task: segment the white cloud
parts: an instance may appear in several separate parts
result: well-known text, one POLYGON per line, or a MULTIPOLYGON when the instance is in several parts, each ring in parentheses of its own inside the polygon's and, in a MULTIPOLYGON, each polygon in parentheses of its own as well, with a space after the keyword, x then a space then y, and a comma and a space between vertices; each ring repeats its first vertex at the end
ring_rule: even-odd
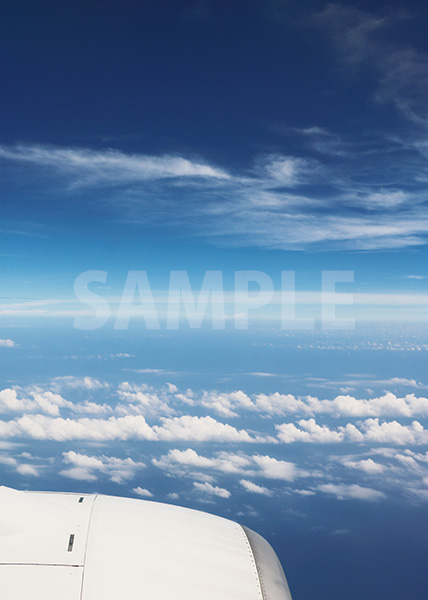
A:
POLYGON ((261 486, 258 485, 250 481, 243 479, 239 481, 241 482, 240 483, 245 490, 249 492, 263 495, 267 496, 271 496, 272 495, 272 491, 265 487, 261 486))
POLYGON ((50 146, 21 146, 12 147, 0 146, 0 157, 11 161, 24 163, 56 172, 73 180, 74 185, 84 185, 117 184, 143 182, 148 180, 168 178, 201 178, 228 179, 228 174, 224 171, 203 163, 172 155, 154 156, 137 154, 131 155, 115 150, 96 151, 82 148, 62 148, 50 146))
POLYGON ((104 441, 138 439, 145 439, 150 440, 157 439, 157 436, 146 422, 143 416, 110 417, 109 419, 91 418, 72 419, 59 417, 55 418, 38 414, 36 415, 25 415, 17 419, 9 421, 0 421, 0 435, 4 437, 18 437, 42 440, 65 441, 77 440, 96 441, 100 442, 104 441))
POLYGON ((275 426, 278 431, 278 436, 280 440, 286 443, 298 442, 317 443, 335 443, 342 442, 344 438, 344 433, 341 431, 330 430, 326 425, 319 426, 314 419, 313 419, 299 421, 300 429, 292 423, 277 425, 275 426))
POLYGON ((172 400, 171 396, 176 390, 175 385, 172 389, 168 383, 165 388, 155 392, 151 387, 144 384, 137 385, 126 382, 122 382, 118 387, 117 392, 118 397, 125 404, 119 404, 116 408, 117 414, 142 414, 146 416, 167 415, 174 414, 174 410, 170 405, 172 400))
MULTIPOLYGON (((270 155, 257 158, 254 166, 232 176, 224 170, 180 157, 162 156, 134 156, 108 150, 95 152, 91 150, 66 148, 16 147, 0 147, 0 156, 24 168, 32 167, 39 178, 43 172, 57 176, 62 184, 81 189, 94 189, 102 195, 103 207, 108 200, 122 222, 131 222, 136 225, 150 221, 159 222, 159 217, 189 229, 197 216, 198 229, 196 233, 216 242, 242 246, 250 245, 279 249, 304 249, 310 247, 334 247, 356 249, 397 248, 425 244, 428 230, 428 221, 423 204, 425 195, 416 189, 411 192, 393 188, 387 180, 383 186, 362 186, 356 183, 352 173, 330 164, 323 165, 294 156, 270 155), (308 191, 308 183, 315 189, 317 185, 329 185, 333 190, 328 196, 308 191), (351 210, 358 205, 359 211, 351 210)), ((402 168, 402 160, 396 167, 402 168)))
POLYGON ((322 492, 327 494, 336 496, 339 500, 351 499, 355 499, 369 501, 377 501, 386 497, 384 493, 371 488, 364 487, 354 484, 349 485, 341 484, 323 484, 318 486, 318 489, 322 492))
POLYGON ((227 489, 221 488, 217 486, 214 486, 208 482, 201 483, 199 482, 193 482, 194 487, 199 491, 212 496, 216 496, 222 498, 228 498, 232 495, 227 489))
POLYGON ((377 88, 374 93, 375 99, 381 103, 392 103, 401 113, 406 118, 421 125, 427 125, 426 103, 426 94, 428 87, 428 55, 417 51, 413 46, 400 45, 388 34, 398 17, 398 13, 389 13, 377 14, 361 11, 353 7, 334 4, 330 4, 314 17, 313 22, 322 27, 335 43, 339 59, 345 63, 348 68, 359 69, 364 67, 377 75, 377 88))
POLYGON ((253 404, 250 398, 243 391, 237 391, 229 393, 206 392, 206 391, 202 393, 201 404, 205 407, 225 417, 235 417, 239 415, 239 410, 252 408, 253 404))
MULTIPOLYGON (((367 399, 359 398, 349 395, 339 395, 332 400, 323 400, 313 396, 296 397, 291 394, 282 394, 277 392, 269 394, 260 393, 251 397, 240 390, 230 393, 221 393, 204 391, 200 399, 193 398, 193 401, 216 413, 229 418, 240 416, 246 411, 258 412, 273 417, 299 414, 306 415, 330 415, 336 418, 347 417, 376 417, 399 416, 405 417, 428 416, 428 398, 421 396, 417 396, 413 393, 400 397, 390 391, 381 396, 367 399)), ((387 380, 374 380, 367 383, 374 385, 416 387, 422 386, 413 379, 395 377, 387 380)))
POLYGON ((297 477, 302 475, 303 473, 299 471, 294 463, 280 460, 267 456, 253 455, 253 459, 260 469, 262 476, 272 479, 279 479, 288 481, 292 481, 297 477))
POLYGON ((417 421, 413 421, 410 425, 403 425, 395 421, 386 421, 381 423, 378 418, 361 421, 357 426, 352 423, 348 423, 344 426, 340 426, 335 430, 324 425, 319 426, 313 418, 299 421, 300 428, 293 423, 286 423, 275 426, 278 431, 278 438, 285 443, 301 442, 312 443, 338 443, 343 441, 373 443, 390 443, 399 445, 410 444, 424 444, 428 442, 428 430, 424 429, 423 425, 417 421))
POLYGON ((18 398, 18 390, 7 388, 0 391, 0 412, 7 413, 14 413, 41 412, 53 416, 60 415, 60 408, 65 407, 71 408, 74 406, 60 395, 47 391, 30 390, 27 397, 18 398))
POLYGON ((361 470, 368 474, 378 474, 384 472, 386 467, 383 465, 374 461, 370 457, 369 459, 365 459, 358 461, 343 460, 343 464, 347 467, 353 469, 361 470))
POLYGON ((387 443, 391 443, 399 445, 412 444, 424 444, 428 443, 428 431, 417 421, 413 421, 410 426, 402 425, 396 421, 379 423, 379 419, 368 419, 362 423, 362 427, 364 434, 364 441, 368 442, 387 443))
POLYGON ((239 474, 248 477, 262 477, 268 479, 275 479, 287 481, 292 481, 298 477, 307 476, 308 473, 300 469, 293 463, 281 460, 265 455, 247 455, 242 453, 236 454, 223 451, 214 453, 211 457, 200 456, 194 449, 183 450, 171 449, 167 454, 152 460, 154 465, 176 475, 194 477, 193 469, 218 471, 224 474, 239 474))
POLYGON ((7 347, 9 348, 16 347, 16 343, 13 341, 9 339, 0 339, 0 347, 7 347))
POLYGON ((132 491, 142 497, 149 498, 153 497, 153 493, 152 493, 148 490, 140 487, 140 486, 137 487, 132 489, 132 491))
POLYGON ((109 389, 109 384, 105 382, 102 382, 92 377, 88 376, 83 377, 67 376, 60 377, 56 377, 52 379, 52 385, 59 388, 82 389, 90 392, 98 390, 109 389))
POLYGON ((294 489, 293 492, 303 496, 310 496, 315 495, 315 492, 313 490, 301 489, 294 489))
POLYGON ((99 475, 107 477, 114 482, 120 484, 135 477, 137 471, 145 467, 145 463, 136 462, 130 458, 120 459, 120 458, 104 456, 97 457, 84 455, 73 451, 63 452, 63 463, 72 466, 61 471, 60 474, 66 477, 81 480, 94 481, 98 479, 99 475))
POLYGON ((159 439, 166 441, 173 441, 177 440, 188 441, 196 441, 203 442, 207 441, 230 442, 247 442, 256 441, 256 438, 251 437, 248 432, 243 429, 239 430, 228 424, 221 423, 209 416, 203 417, 184 415, 185 416, 170 418, 161 418, 162 426, 153 426, 153 431, 159 439))
POLYGON ((21 464, 16 467, 16 471, 21 475, 25 476, 38 477, 40 475, 38 470, 35 466, 27 464, 21 464))

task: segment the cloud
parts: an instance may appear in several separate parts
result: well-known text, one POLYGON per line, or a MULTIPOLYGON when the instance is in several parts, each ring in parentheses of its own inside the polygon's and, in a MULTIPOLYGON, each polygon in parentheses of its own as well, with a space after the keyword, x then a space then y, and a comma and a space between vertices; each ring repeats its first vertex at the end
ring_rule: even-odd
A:
POLYGON ((9 348, 16 347, 16 343, 12 340, 8 339, 0 339, 0 347, 7 347, 9 348))
POLYGON ((24 476, 39 477, 40 475, 39 471, 35 466, 27 464, 19 464, 21 465, 17 465, 16 469, 17 473, 24 476))
POLYGON ((303 442, 308 443, 338 443, 342 442, 379 443, 390 443, 398 445, 413 444, 426 444, 428 440, 428 432, 419 421, 413 421, 411 425, 403 425, 395 421, 386 421, 381 423, 378 418, 362 420, 357 426, 352 423, 348 423, 344 426, 340 426, 336 429, 331 429, 325 425, 319 426, 313 418, 308 420, 303 419, 298 422, 299 428, 293 423, 283 423, 275 426, 278 432, 278 438, 285 443, 303 442))
MULTIPOLYGON (((347 417, 375 417, 398 416, 405 417, 428 416, 428 398, 418 397, 413 394, 408 394, 403 397, 397 397, 393 392, 388 392, 381 396, 369 399, 359 399, 349 395, 340 395, 332 400, 322 400, 313 396, 298 398, 291 394, 281 394, 276 392, 268 395, 261 393, 252 398, 248 398, 248 402, 239 404, 240 407, 274 416, 279 416, 297 414, 314 415, 321 414, 330 415, 336 418, 347 417)), ((392 378, 384 381, 369 381, 369 385, 382 385, 420 387, 416 381, 402 378, 392 378)), ((238 407, 233 401, 233 395, 222 394, 222 398, 227 397, 229 411, 238 407)), ((211 394, 211 407, 216 410, 218 405, 215 400, 214 394, 211 394)))
POLYGON ((278 431, 278 438, 285 443, 301 442, 310 443, 338 443, 344 441, 344 435, 343 431, 337 431, 329 429, 326 425, 321 426, 316 423, 315 419, 299 420, 300 429, 292 423, 287 423, 275 426, 278 431))
POLYGON ((74 406, 60 395, 47 391, 30 390, 28 395, 31 397, 25 397, 19 398, 17 390, 9 388, 0 391, 0 412, 5 413, 16 412, 20 413, 33 412, 41 412, 53 416, 60 415, 60 408, 65 407, 71 408, 74 406))
POLYGON ((428 443, 428 431, 417 421, 413 421, 409 427, 401 424, 396 421, 380 423, 378 418, 374 419, 368 419, 362 423, 361 427, 364 433, 363 438, 365 442, 387 443, 391 443, 399 445, 412 444, 424 444, 428 443))
MULTIPOLYGON (((20 464, 14 457, 8 456, 0 455, 0 465, 12 467, 15 472, 23 476, 38 477, 40 476, 39 470, 36 466, 28 464, 22 463, 20 464)), ((23 452, 22 456, 25 454, 23 452)))
POLYGON ((14 147, 0 146, 0 157, 6 160, 30 165, 50 171, 70 178, 75 186, 83 185, 90 186, 143 182, 154 179, 175 178, 211 178, 226 179, 230 176, 224 171, 210 166, 200 161, 193 161, 184 157, 168 155, 156 156, 137 154, 126 154, 117 150, 108 149, 100 151, 91 150, 83 148, 62 148, 51 146, 29 146, 19 145, 14 147))
POLYGON ((120 400, 125 403, 117 406, 116 411, 120 414, 142 414, 146 416, 166 415, 174 414, 175 412, 170 405, 171 401, 171 394, 177 391, 175 387, 167 387, 156 392, 151 387, 144 384, 137 385, 123 382, 118 385, 117 394, 120 400))
POLYGON ((369 501, 378 501, 386 497, 384 493, 371 488, 365 487, 355 484, 348 485, 342 484, 321 484, 317 489, 324 493, 335 496, 338 500, 355 499, 369 501))
POLYGON ((100 475, 107 478, 115 483, 121 484, 135 477, 137 471, 145 468, 145 464, 140 462, 136 462, 130 458, 120 459, 121 458, 103 456, 97 457, 80 454, 73 451, 63 452, 63 463, 72 467, 60 471, 60 474, 66 477, 79 480, 94 481, 98 479, 100 475))
POLYGON ((249 477, 258 477, 288 481, 292 481, 296 478, 309 475, 304 471, 300 469, 293 463, 281 460, 265 455, 249 455, 242 453, 237 454, 223 451, 214 453, 211 457, 202 456, 192 449, 181 450, 171 449, 167 454, 162 456, 158 459, 154 458, 152 462, 157 467, 179 476, 193 476, 193 469, 216 471, 228 475, 240 474, 249 477))
POLYGON ((263 438, 256 438, 251 436, 248 432, 243 429, 239 430, 230 425, 219 422, 209 416, 205 417, 200 417, 186 415, 172 418, 161 418, 162 426, 153 426, 153 431, 162 441, 195 441, 204 442, 208 441, 227 442, 250 442, 259 441, 263 438))
POLYGON ((370 459, 365 459, 358 461, 343 460, 343 464, 347 467, 353 469, 361 470, 368 474, 377 474, 381 473, 385 471, 385 466, 381 464, 376 462, 369 458, 370 459))
POLYGON ((279 479, 288 481, 292 481, 297 477, 305 473, 299 471, 294 463, 275 459, 269 456, 265 456, 253 455, 253 459, 260 469, 262 476, 271 479, 279 479))
POLYGON ((265 487, 261 486, 258 485, 250 481, 243 479, 239 481, 241 482, 240 483, 245 490, 251 493, 262 494, 260 495, 270 496, 272 495, 272 491, 265 487))
POLYGON ((201 405, 225 417, 236 417, 239 413, 239 409, 245 409, 252 408, 253 404, 250 398, 242 390, 230 393, 203 392, 201 400, 201 405))
POLYGON ((42 440, 63 441, 81 440, 101 442, 105 441, 138 439, 153 440, 158 438, 147 423, 142 415, 119 417, 111 417, 107 419, 95 418, 81 418, 75 419, 59 417, 55 418, 38 414, 36 415, 25 415, 15 420, 7 421, 0 421, 0 437, 16 437, 42 440))
POLYGON ((338 57, 348 68, 369 70, 377 75, 377 87, 374 96, 379 103, 392 103, 404 117, 419 124, 428 125, 426 99, 428 88, 428 55, 417 51, 414 47, 392 42, 391 34, 405 15, 396 13, 389 13, 378 14, 361 11, 353 7, 336 4, 328 4, 324 9, 313 17, 311 22, 321 28, 335 44, 338 57))
POLYGON ((193 485, 196 489, 198 491, 208 495, 228 499, 226 498, 230 498, 231 494, 227 489, 221 488, 213 485, 208 482, 201 483, 199 482, 193 482, 193 485))
POLYGON ((82 389, 88 391, 94 391, 106 389, 109 389, 109 384, 105 382, 102 382, 92 377, 88 376, 83 377, 65 376, 60 377, 56 377, 51 380, 52 385, 59 388, 82 389))
MULTIPOLYGON (((396 187, 397 171, 404 169, 402 157, 392 173, 390 164, 385 168, 384 181, 379 176, 378 164, 371 158, 365 169, 376 168, 376 184, 359 184, 354 172, 362 167, 354 161, 345 169, 328 161, 324 163, 299 156, 272 154, 257 156, 247 168, 233 174, 206 164, 179 157, 125 155, 120 152, 33 146, 0 147, 0 155, 10 164, 24 169, 33 168, 31 172, 43 189, 53 183, 41 181, 44 173, 56 177, 59 184, 58 194, 75 195, 76 201, 90 189, 94 204, 99 203, 99 211, 105 211, 108 205, 111 218, 136 226, 149 223, 165 226, 174 224, 190 235, 202 236, 214 243, 232 246, 257 246, 277 249, 336 248, 359 249, 398 248, 425 244, 428 230, 428 220, 424 206, 426 199, 423 187, 414 180, 414 169, 402 171, 406 182, 411 178, 411 186, 396 187), (328 187, 328 193, 315 191, 328 187)), ((384 147, 376 151, 384 158, 384 147)), ((26 170, 26 180, 31 180, 26 170)))
POLYGON ((148 490, 140 487, 140 486, 137 487, 132 489, 133 492, 142 497, 148 498, 152 498, 153 497, 153 493, 152 493, 148 490))

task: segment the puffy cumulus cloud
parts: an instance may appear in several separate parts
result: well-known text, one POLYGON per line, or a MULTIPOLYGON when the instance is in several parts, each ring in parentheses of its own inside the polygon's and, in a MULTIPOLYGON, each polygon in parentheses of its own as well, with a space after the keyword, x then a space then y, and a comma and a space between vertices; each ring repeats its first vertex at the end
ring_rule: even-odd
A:
POLYGON ((217 452, 211 457, 202 456, 192 449, 181 450, 171 449, 167 454, 152 460, 153 464, 158 467, 182 476, 193 476, 193 469, 213 470, 226 474, 239 474, 248 477, 259 477, 289 481, 293 481, 297 477, 306 476, 307 473, 297 468, 294 463, 276 459, 266 455, 248 455, 241 453, 237 454, 225 452, 217 452))
POLYGON ((0 339, 0 347, 5 347, 9 348, 16 347, 16 343, 12 340, 8 339, 0 339))
MULTIPOLYGON (((269 395, 263 394, 256 395, 254 403, 247 407, 268 414, 278 416, 292 414, 314 415, 321 414, 330 415, 337 418, 346 417, 367 417, 400 416, 404 417, 423 416, 428 416, 428 398, 415 396, 415 394, 409 394, 401 398, 389 392, 381 396, 369 399, 358 399, 349 395, 339 395, 332 400, 322 400, 312 396, 297 398, 290 394, 285 394, 274 393, 269 395)), ((387 381, 391 383, 412 385, 416 382, 396 378, 387 381)))
POLYGON ((137 487, 132 489, 133 492, 138 495, 145 498, 151 498, 153 497, 153 493, 152 493, 148 490, 139 486, 137 487))
MULTIPOLYGON (((299 415, 315 416, 319 414, 329 415, 336 418, 349 417, 379 417, 398 416, 403 417, 428 416, 428 398, 419 397, 412 393, 399 398, 390 391, 379 397, 367 399, 362 399, 349 395, 339 395, 332 400, 320 399, 314 396, 295 397, 291 394, 282 394, 277 392, 270 394, 261 393, 250 397, 242 391, 236 391, 229 393, 220 393, 213 391, 204 391, 198 402, 211 411, 226 417, 236 417, 247 411, 257 412, 273 417, 278 416, 299 415)), ((418 385, 414 380, 407 380, 400 378, 393 378, 383 383, 394 385, 406 385, 414 387, 418 385)))
POLYGON ((209 495, 227 499, 230 498, 231 494, 229 490, 216 486, 214 486, 208 482, 200 483, 202 482, 193 482, 193 485, 197 491, 204 493, 209 495))
POLYGON ((152 461, 155 466, 171 471, 176 471, 181 468, 180 472, 185 473, 190 469, 196 468, 201 469, 210 469, 233 474, 245 472, 247 468, 252 465, 252 461, 250 457, 240 454, 236 454, 224 452, 217 452, 214 456, 209 458, 198 454, 195 450, 189 448, 185 450, 172 449, 165 455, 152 461))
POLYGON ((320 401, 320 408, 315 412, 324 412, 336 417, 372 417, 393 416, 412 417, 417 415, 428 416, 428 398, 422 397, 417 397, 413 394, 409 394, 402 398, 397 397, 395 394, 389 392, 382 396, 367 400, 361 399, 357 399, 351 396, 338 396, 332 401, 320 401))
POLYGON ((384 472, 386 468, 385 466, 372 460, 371 457, 367 459, 363 459, 358 461, 344 460, 343 463, 346 467, 363 471, 368 474, 378 474, 384 472))
POLYGON ((19 464, 21 465, 17 465, 16 470, 20 475, 34 477, 39 477, 40 474, 38 468, 33 465, 27 464, 19 464))
POLYGON ((99 416, 106 416, 113 413, 113 409, 110 405, 106 404, 101 404, 86 400, 83 402, 75 403, 74 402, 70 408, 71 412, 82 415, 87 414, 99 416))
POLYGON ((306 414, 306 413, 310 412, 307 403, 300 399, 296 399, 296 397, 290 394, 281 394, 277 392, 269 395, 263 394, 259 394, 255 397, 254 408, 257 412, 265 413, 272 416, 281 416, 289 414, 302 413, 306 414))
POLYGON ((253 403, 249 397, 243 391, 237 391, 230 393, 225 393, 209 392, 205 391, 202 395, 201 402, 202 405, 210 410, 215 412, 224 417, 238 417, 240 409, 249 409, 253 408, 253 403))
MULTIPOLYGON (((24 476, 39 477, 39 467, 26 463, 19 463, 18 460, 10 456, 0 455, 0 465, 11 467, 17 473, 24 476)), ((27 458, 32 458, 31 455, 27 455, 27 453, 22 453, 21 456, 27 458)))
POLYGON ((153 430, 159 439, 166 441, 173 441, 177 440, 188 441, 197 441, 202 442, 206 441, 229 442, 249 442, 260 441, 260 439, 251 437, 247 431, 243 430, 239 430, 228 424, 221 423, 209 416, 203 417, 184 415, 185 416, 170 418, 161 418, 162 426, 153 425, 153 430))
POLYGON ((262 486, 260 486, 250 481, 243 479, 239 481, 241 482, 240 483, 245 490, 251 493, 254 493, 263 495, 267 496, 271 496, 273 492, 267 488, 262 486))
POLYGON ((0 412, 5 413, 14 413, 41 412, 53 416, 59 415, 61 407, 73 408, 72 403, 64 399, 61 395, 48 391, 31 390, 24 396, 22 392, 19 393, 16 389, 7 388, 0 391, 0 412))
POLYGON ((293 423, 287 423, 276 425, 279 439, 285 443, 301 442, 312 443, 337 443, 346 441, 350 442, 371 443, 390 443, 399 445, 410 444, 423 444, 428 443, 428 431, 424 429, 423 425, 417 421, 413 421, 411 425, 403 425, 395 421, 381 422, 376 418, 359 422, 358 426, 348 422, 345 426, 340 426, 335 430, 323 425, 318 425, 314 419, 305 420, 303 419, 298 422, 299 428, 293 423))
POLYGON ((428 443, 428 431, 417 421, 413 421, 410 426, 402 425, 396 421, 379 423, 379 419, 367 419, 361 426, 364 432, 364 441, 382 443, 391 443, 399 445, 412 444, 424 444, 428 443))
POLYGON ((31 415, 27 414, 22 417, 7 421, 0 421, 0 437, 7 438, 28 438, 32 439, 62 441, 81 440, 101 442, 105 441, 122 440, 187 441, 246 442, 263 441, 264 438, 251 437, 247 431, 237 429, 228 424, 221 423, 210 417, 198 417, 186 415, 179 417, 161 419, 161 425, 150 426, 146 421, 143 415, 128 415, 121 417, 112 416, 108 418, 90 418, 86 417, 76 418, 51 417, 39 414, 31 415))
POLYGON ((253 455, 253 460, 259 468, 262 476, 272 479, 279 479, 288 481, 292 481, 297 477, 303 475, 303 472, 299 471, 294 463, 280 460, 267 456, 253 455))
POLYGON ((308 420, 301 419, 298 423, 300 428, 292 423, 287 423, 275 426, 278 431, 278 436, 280 440, 286 443, 298 442, 317 443, 335 443, 342 442, 344 438, 344 433, 341 431, 330 430, 326 425, 319 426, 313 418, 312 418, 308 420))
POLYGON ((378 501, 385 498, 385 494, 377 490, 355 484, 348 485, 342 484, 321 484, 317 489, 326 494, 332 495, 341 500, 350 499, 355 499, 369 501, 378 501))
POLYGON ((137 471, 145 467, 145 463, 133 461, 131 458, 122 459, 115 457, 102 456, 98 457, 84 455, 73 451, 63 452, 63 462, 67 465, 72 465, 59 473, 66 477, 80 480, 93 481, 97 480, 100 475, 108 478, 112 481, 119 484, 134 478, 137 471))
POLYGON ((111 417, 107 419, 95 418, 83 418, 75 419, 58 417, 54 418, 38 414, 36 415, 27 415, 11 421, 0 421, 0 437, 17 437, 44 440, 63 441, 81 440, 101 442, 105 441, 139 439, 149 440, 158 439, 142 415, 119 417, 111 417))
POLYGON ((99 381, 99 380, 89 376, 82 377, 66 376, 53 378, 51 381, 52 386, 56 387, 60 389, 64 388, 77 389, 82 389, 91 392, 101 390, 105 390, 109 389, 110 385, 108 383, 99 381))
POLYGON ((118 387, 117 394, 119 398, 124 404, 119 404, 116 408, 117 414, 141 414, 154 416, 159 415, 171 415, 176 413, 170 405, 172 400, 171 395, 177 393, 177 388, 170 384, 160 390, 155 392, 151 387, 144 384, 137 385, 126 382, 122 382, 118 387))
POLYGON ((28 388, 24 390, 18 388, 14 389, 8 388, 0 391, 0 413, 40 413, 52 416, 59 416, 63 410, 73 413, 82 414, 106 415, 114 411, 108 404, 100 404, 86 400, 83 402, 71 402, 58 393, 59 387, 55 385, 56 391, 44 390, 36 386, 28 388))

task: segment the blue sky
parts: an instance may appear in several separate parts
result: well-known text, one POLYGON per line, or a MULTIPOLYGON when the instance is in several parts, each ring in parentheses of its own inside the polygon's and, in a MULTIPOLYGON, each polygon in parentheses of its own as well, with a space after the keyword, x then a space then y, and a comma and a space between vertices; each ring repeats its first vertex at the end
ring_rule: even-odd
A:
POLYGON ((426 38, 427 6, 422 2, 331 3, 285 0, 150 2, 38 2, 2 1, 1 221, 0 390, 0 470, 2 483, 22 489, 64 489, 128 495, 190 506, 240 520, 269 538, 283 562, 295 600, 328 597, 333 599, 424 597, 428 484, 428 276, 427 261, 428 51, 426 38), (168 308, 178 272, 185 272, 195 303, 200 296, 207 273, 221 278, 221 295, 212 297, 199 327, 176 298, 170 304, 181 309, 176 329, 168 327, 168 308), (295 317, 313 320, 304 331, 283 325, 281 273, 293 273, 295 317), (134 278, 149 284, 152 303, 142 316, 134 278), (337 318, 348 319, 346 329, 326 328, 325 291, 337 318), (83 301, 75 282, 88 270, 92 301, 83 301), (97 306, 109 310, 99 327, 79 327, 82 319, 89 323, 97 306), (224 328, 215 329, 211 312, 224 302, 224 328), (158 319, 158 329, 147 325, 147 314, 158 319), (322 288, 330 276, 336 281, 333 288, 322 288))

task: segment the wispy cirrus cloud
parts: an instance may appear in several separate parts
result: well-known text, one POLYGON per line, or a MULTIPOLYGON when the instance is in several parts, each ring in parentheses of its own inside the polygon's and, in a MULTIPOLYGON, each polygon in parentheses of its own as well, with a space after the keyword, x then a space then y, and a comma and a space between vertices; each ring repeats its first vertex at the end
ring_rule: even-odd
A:
MULTIPOLYGON (((361 164, 355 165, 351 156, 346 166, 306 157, 277 153, 255 157, 253 164, 236 172, 184 157, 132 155, 117 151, 31 146, 1 147, 0 156, 5 162, 5 172, 10 168, 20 168, 20 178, 52 195, 52 182, 45 177, 55 177, 55 203, 61 195, 82 204, 82 211, 87 210, 86 192, 91 192, 91 203, 103 216, 121 222, 122 227, 153 225, 160 227, 180 226, 183 233, 204 237, 212 243, 235 246, 255 246, 280 249, 329 249, 337 247, 349 249, 377 249, 400 248, 425 244, 428 231, 427 200, 421 183, 415 184, 416 173, 407 170, 402 181, 397 182, 397 170, 391 169, 380 178, 378 164, 366 164, 367 182, 361 183, 361 164)), ((402 170, 402 156, 397 162, 397 169, 402 170)))
POLYGON ((351 6, 336 4, 328 4, 323 10, 313 15, 309 22, 322 30, 332 41, 338 51, 337 56, 340 61, 355 70, 364 68, 377 75, 377 85, 374 91, 374 99, 379 102, 393 104, 405 118, 419 125, 428 126, 428 108, 426 100, 428 93, 428 56, 410 45, 394 42, 390 35, 399 22, 411 18, 409 14, 393 12, 373 12, 363 11, 351 6))
POLYGON ((194 177, 228 179, 229 175, 224 171, 211 166, 200 161, 172 155, 153 156, 140 154, 126 154, 118 150, 108 149, 100 151, 83 148, 69 148, 49 146, 30 145, 18 145, 11 147, 4 146, 0 147, 0 158, 16 164, 26 164, 34 167, 46 169, 47 173, 69 178, 69 182, 74 186, 95 186, 105 184, 128 184, 155 179, 172 178, 190 178, 194 177))

